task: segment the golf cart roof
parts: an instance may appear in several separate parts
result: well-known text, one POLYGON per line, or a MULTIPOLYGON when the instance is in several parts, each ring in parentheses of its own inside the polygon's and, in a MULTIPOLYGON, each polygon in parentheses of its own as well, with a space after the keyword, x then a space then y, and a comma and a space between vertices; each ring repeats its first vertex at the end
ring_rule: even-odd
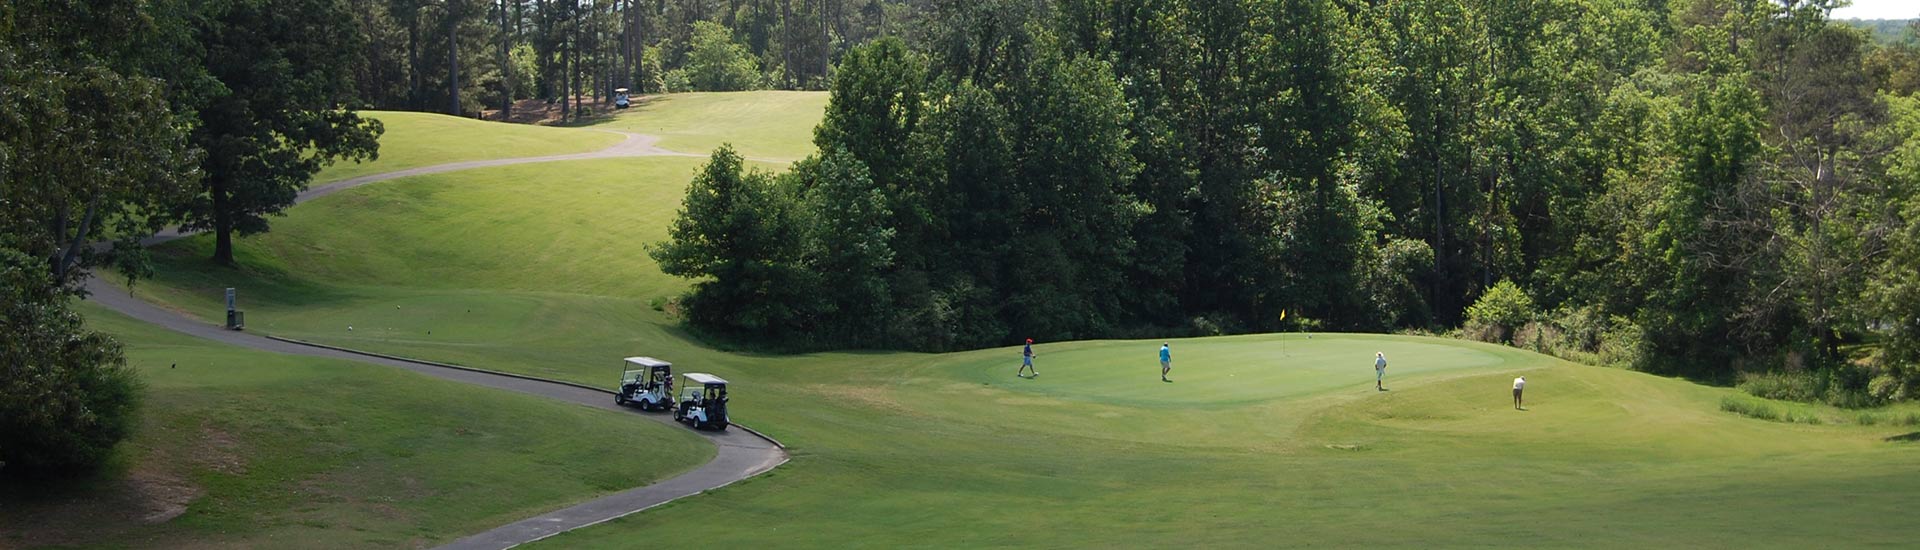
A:
POLYGON ((627 88, 617 88, 613 91, 616 93, 628 93, 629 89, 627 88))
POLYGON ((711 385, 726 385, 727 381, 711 374, 701 373, 687 373, 683 376, 696 383, 711 385))
POLYGON ((670 363, 649 357, 629 357, 624 360, 628 365, 642 367, 651 367, 655 368, 672 366, 670 363))

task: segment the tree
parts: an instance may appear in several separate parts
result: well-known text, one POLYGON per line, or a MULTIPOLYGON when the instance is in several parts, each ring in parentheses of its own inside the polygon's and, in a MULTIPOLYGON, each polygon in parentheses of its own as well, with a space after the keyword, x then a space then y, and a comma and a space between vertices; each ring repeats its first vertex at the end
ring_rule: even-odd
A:
POLYGON ((795 198, 774 185, 774 178, 766 173, 745 171, 741 158, 729 144, 721 146, 689 185, 683 206, 669 228, 669 240, 650 247, 648 252, 667 274, 699 280, 682 302, 691 324, 726 336, 755 336, 769 342, 789 341, 802 335, 808 324, 808 314, 816 309, 813 290, 818 288, 801 260, 805 233, 796 222, 795 198))
POLYGON ((194 28, 200 62, 222 87, 199 104, 201 125, 192 132, 192 144, 208 152, 202 164, 206 193, 178 210, 188 230, 212 230, 217 238, 212 260, 223 265, 233 263, 233 236, 264 232, 269 228, 266 216, 283 211, 321 168, 337 159, 368 160, 377 157, 377 139, 384 129, 377 120, 363 119, 354 110, 350 73, 360 38, 349 25, 313 25, 312 21, 341 21, 349 17, 337 0, 240 0, 206 4, 194 28))
POLYGON ((894 315, 888 310, 893 298, 888 280, 894 260, 893 241, 896 231, 887 225, 891 218, 885 194, 873 184, 864 165, 843 151, 831 150, 797 164, 786 176, 800 191, 803 214, 807 219, 808 267, 828 282, 819 289, 823 301, 815 320, 829 329, 815 338, 818 343, 834 342, 843 345, 885 345, 885 335, 894 315))
POLYGON ((1769 156, 1764 176, 1745 192, 1742 201, 1753 206, 1746 229, 1768 244, 1759 252, 1779 258, 1778 281, 1768 293, 1754 296, 1756 303, 1798 316, 1818 343, 1817 352, 1825 361, 1838 361, 1841 333, 1865 324, 1859 302, 1868 271, 1886 251, 1886 237, 1895 214, 1875 172, 1886 147, 1868 140, 1870 131, 1886 123, 1886 106, 1875 94, 1875 82, 1866 71, 1865 52, 1869 44, 1862 32, 1828 22, 1825 8, 1817 2, 1801 5, 1769 20, 1769 29, 1755 55, 1761 92, 1768 105, 1769 148, 1780 153, 1769 156))
POLYGON ((144 74, 147 64, 163 62, 143 52, 160 39, 164 15, 123 2, 104 0, 77 12, 57 3, 26 2, 8 13, 5 41, 0 43, 0 101, 0 230, 14 242, 0 243, 43 258, 56 284, 76 287, 90 269, 107 259, 94 248, 95 241, 115 239, 117 254, 138 254, 138 239, 156 232, 170 205, 184 199, 199 175, 193 166, 202 156, 187 142, 184 127, 190 122, 170 108, 165 82, 144 74), (125 105, 143 106, 137 117, 128 115, 125 105))
POLYGON ((707 91, 737 91, 759 88, 761 79, 756 60, 744 46, 733 41, 731 32, 719 24, 707 21, 694 22, 690 50, 686 68, 689 81, 696 90, 707 91))

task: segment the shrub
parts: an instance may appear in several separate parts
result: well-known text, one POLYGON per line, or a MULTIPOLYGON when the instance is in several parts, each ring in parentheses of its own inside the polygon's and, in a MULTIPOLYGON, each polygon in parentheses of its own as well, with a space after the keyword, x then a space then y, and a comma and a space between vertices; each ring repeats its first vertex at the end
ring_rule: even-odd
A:
POLYGON ((1497 342, 1506 342, 1515 330, 1534 316, 1534 304, 1530 297, 1516 285, 1509 280, 1503 280, 1489 289, 1467 310, 1468 320, 1467 325, 1479 328, 1483 335, 1495 337, 1497 342))
POLYGON ((1826 381, 1823 377, 1806 372, 1791 373, 1778 372, 1774 373, 1748 373, 1742 375, 1738 388, 1751 395, 1758 397, 1785 401, 1812 402, 1820 400, 1826 393, 1826 381))
POLYGON ((1648 340, 1642 327, 1623 317, 1615 316, 1610 321, 1611 328, 1607 329, 1597 348, 1600 362, 1605 365, 1644 370, 1651 356, 1648 340))
POLYGON ((120 344, 106 335, 86 330, 46 272, 43 261, 0 248, 0 460, 10 471, 69 472, 90 470, 106 460, 115 446, 133 431, 141 385, 136 373, 126 367, 120 344))
POLYGON ((1752 418, 1773 421, 1780 421, 1783 415, 1774 407, 1763 402, 1737 398, 1733 396, 1727 396, 1722 399, 1720 406, 1721 410, 1752 418))

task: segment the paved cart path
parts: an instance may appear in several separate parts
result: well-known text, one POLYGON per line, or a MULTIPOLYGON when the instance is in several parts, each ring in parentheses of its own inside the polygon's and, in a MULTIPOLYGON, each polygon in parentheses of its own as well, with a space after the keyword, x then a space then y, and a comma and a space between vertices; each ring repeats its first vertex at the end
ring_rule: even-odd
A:
MULTIPOLYGON (((776 442, 751 431, 737 430, 725 432, 696 432, 718 447, 714 459, 687 473, 649 485, 622 491, 460 539, 442 548, 475 549, 503 549, 629 515, 669 501, 719 487, 763 473, 787 461, 787 452, 776 442)), ((85 283, 92 301, 133 318, 182 333, 227 344, 271 352, 350 360, 399 368, 449 380, 524 393, 628 414, 675 426, 670 414, 641 412, 614 404, 611 392, 564 383, 283 340, 245 332, 230 331, 136 298, 96 276, 85 283)), ((628 139, 609 148, 589 153, 450 163, 359 177, 313 187, 297 196, 296 204, 354 187, 402 177, 504 165, 603 158, 651 156, 700 156, 657 148, 658 137, 621 132, 628 139)), ((190 235, 172 229, 145 240, 149 246, 190 235)))

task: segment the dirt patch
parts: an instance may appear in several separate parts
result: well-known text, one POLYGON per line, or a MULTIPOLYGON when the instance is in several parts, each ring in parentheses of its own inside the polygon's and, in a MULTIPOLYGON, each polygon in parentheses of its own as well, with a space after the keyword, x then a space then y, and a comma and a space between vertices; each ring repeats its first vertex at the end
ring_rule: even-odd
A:
POLYGON ((192 502, 204 494, 204 490, 183 478, 156 466, 150 460, 119 478, 72 495, 52 496, 41 500, 9 503, 14 508, 0 517, 0 547, 15 543, 24 547, 95 544, 144 526, 165 523, 185 513, 192 502))
POLYGON ((248 470, 242 452, 242 445, 231 433, 210 424, 203 424, 201 428, 201 444, 195 448, 193 461, 215 471, 233 475, 243 475, 248 470))

